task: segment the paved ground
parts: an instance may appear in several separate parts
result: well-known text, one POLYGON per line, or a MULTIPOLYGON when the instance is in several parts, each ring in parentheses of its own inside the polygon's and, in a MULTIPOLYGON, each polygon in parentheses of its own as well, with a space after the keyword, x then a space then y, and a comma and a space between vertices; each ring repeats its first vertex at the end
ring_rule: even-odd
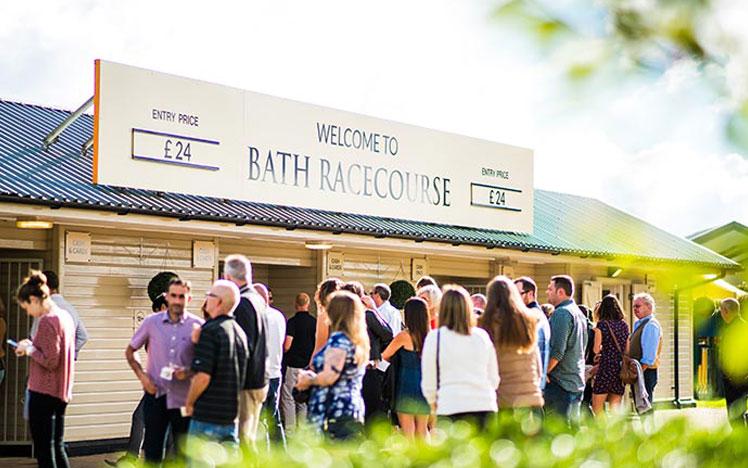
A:
MULTIPOLYGON (((681 415, 686 417, 696 426, 710 428, 716 428, 727 423, 726 413, 724 408, 689 408, 681 410, 660 410, 656 411, 655 416, 658 423, 662 423, 671 418, 681 415)), ((106 467, 104 460, 116 460, 122 453, 114 453, 76 457, 72 457, 70 460, 72 468, 93 468, 106 467)), ((0 466, 5 466, 17 468, 36 467, 35 460, 28 458, 0 458, 0 466)))

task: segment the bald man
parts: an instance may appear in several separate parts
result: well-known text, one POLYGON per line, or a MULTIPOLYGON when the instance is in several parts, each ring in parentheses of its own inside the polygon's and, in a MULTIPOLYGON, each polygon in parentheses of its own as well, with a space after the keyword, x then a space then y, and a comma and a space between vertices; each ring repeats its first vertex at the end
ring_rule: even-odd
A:
POLYGON ((256 283, 252 286, 264 300, 266 307, 267 329, 267 355, 265 368, 268 381, 268 393, 263 406, 264 411, 263 422, 267 430, 268 437, 266 441, 272 440, 282 442, 285 446, 285 435, 280 414, 280 392, 282 369, 283 348, 285 340, 286 328, 286 322, 284 314, 270 305, 270 295, 267 286, 261 283, 256 283))
POLYGON ((203 311, 209 319, 203 324, 195 350, 191 368, 195 374, 191 383, 185 407, 185 413, 192 416, 189 430, 190 434, 222 442, 238 443, 238 431, 237 422, 240 394, 245 382, 247 365, 248 351, 246 335, 231 314, 240 302, 240 290, 232 281, 220 280, 215 282, 207 294, 202 307, 203 311))

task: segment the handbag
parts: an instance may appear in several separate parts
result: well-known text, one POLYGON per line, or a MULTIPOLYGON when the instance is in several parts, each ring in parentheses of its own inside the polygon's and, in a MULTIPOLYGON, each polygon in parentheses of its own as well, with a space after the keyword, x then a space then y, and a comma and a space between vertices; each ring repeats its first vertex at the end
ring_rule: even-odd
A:
POLYGON ((613 339, 615 345, 622 357, 621 364, 621 369, 619 376, 624 385, 630 385, 637 382, 638 378, 637 368, 633 358, 622 350, 610 325, 606 320, 606 323, 613 339))

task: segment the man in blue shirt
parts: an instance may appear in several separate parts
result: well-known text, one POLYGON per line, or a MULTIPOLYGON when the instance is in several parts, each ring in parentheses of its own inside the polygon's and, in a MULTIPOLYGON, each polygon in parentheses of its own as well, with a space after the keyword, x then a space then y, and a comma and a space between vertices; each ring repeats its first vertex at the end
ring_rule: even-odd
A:
POLYGON ((645 387, 649 395, 650 402, 654 402, 654 390, 657 383, 659 362, 662 345, 662 336, 661 327, 654 315, 656 306, 653 297, 647 293, 639 293, 634 296, 633 301, 634 314, 638 319, 634 324, 630 342, 630 356, 641 363, 645 387))
POLYGON ((548 365, 550 354, 550 341, 551 331, 548 319, 546 317, 536 299, 537 289, 536 283, 530 277, 520 277, 513 282, 519 291, 524 303, 530 311, 536 315, 537 323, 537 339, 542 365, 542 376, 540 386, 541 391, 545 390, 546 382, 546 376, 548 369, 548 365))
POLYGON ((578 422, 581 402, 585 385, 585 365, 584 352, 587 340, 587 321, 573 299, 574 285, 573 279, 566 275, 552 276, 546 292, 549 301, 556 308, 550 319, 551 338, 550 343, 550 355, 547 374, 548 379, 544 393, 546 414, 555 414, 566 419, 568 425, 576 426, 578 422))

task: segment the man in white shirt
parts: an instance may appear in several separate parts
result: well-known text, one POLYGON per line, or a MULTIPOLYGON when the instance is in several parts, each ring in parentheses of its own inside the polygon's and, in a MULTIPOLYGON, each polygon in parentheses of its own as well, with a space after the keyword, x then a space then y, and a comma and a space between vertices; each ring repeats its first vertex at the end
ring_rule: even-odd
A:
POLYGON ((282 312, 270 306, 268 288, 260 283, 254 283, 253 287, 262 298, 267 306, 266 312, 267 324, 267 349, 266 368, 265 372, 268 380, 268 394, 263 405, 265 414, 262 421, 266 427, 268 445, 270 439, 282 442, 285 447, 285 435, 280 414, 279 405, 283 348, 286 332, 286 319, 282 312))
POLYGON ((374 285, 370 294, 375 303, 380 316, 385 320, 390 327, 394 336, 398 334, 402 329, 402 320, 400 311, 389 302, 391 295, 391 291, 388 285, 383 283, 379 283, 374 285))

